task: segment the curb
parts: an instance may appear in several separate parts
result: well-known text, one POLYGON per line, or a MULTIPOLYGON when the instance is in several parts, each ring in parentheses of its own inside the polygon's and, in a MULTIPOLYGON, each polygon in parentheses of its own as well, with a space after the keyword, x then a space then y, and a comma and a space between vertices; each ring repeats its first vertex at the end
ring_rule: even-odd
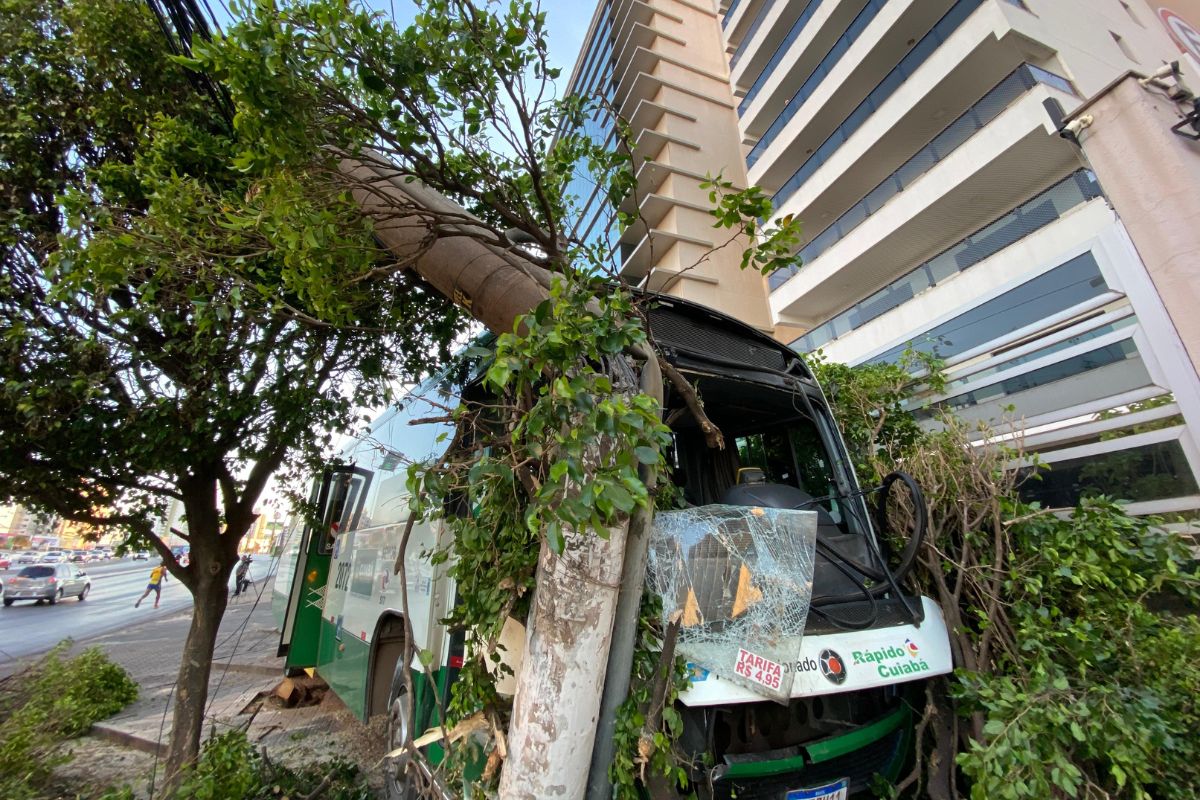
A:
POLYGON ((162 758, 166 756, 168 748, 166 743, 158 742, 103 723, 94 723, 90 732, 100 738, 143 752, 162 758))
POLYGON ((284 671, 282 666, 218 661, 214 660, 212 664, 213 671, 222 669, 230 671, 256 675, 273 676, 277 676, 282 680, 284 676, 284 671))

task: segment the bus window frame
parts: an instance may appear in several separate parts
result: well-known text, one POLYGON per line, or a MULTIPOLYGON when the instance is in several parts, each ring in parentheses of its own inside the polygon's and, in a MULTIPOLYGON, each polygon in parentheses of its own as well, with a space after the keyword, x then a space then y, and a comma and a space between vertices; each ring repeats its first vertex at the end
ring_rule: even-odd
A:
POLYGON ((359 466, 350 465, 325 468, 319 500, 320 538, 318 542, 318 555, 332 555, 335 541, 343 534, 358 527, 372 478, 373 472, 359 466), (334 510, 341 503, 339 519, 332 519, 334 510))

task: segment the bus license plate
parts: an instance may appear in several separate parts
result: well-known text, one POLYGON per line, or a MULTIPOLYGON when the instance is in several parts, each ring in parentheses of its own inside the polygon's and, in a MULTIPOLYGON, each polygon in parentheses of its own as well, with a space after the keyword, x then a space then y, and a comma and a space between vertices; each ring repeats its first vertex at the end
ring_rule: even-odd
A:
POLYGON ((788 791, 784 800, 848 800, 848 779, 843 778, 835 782, 822 786, 788 791))

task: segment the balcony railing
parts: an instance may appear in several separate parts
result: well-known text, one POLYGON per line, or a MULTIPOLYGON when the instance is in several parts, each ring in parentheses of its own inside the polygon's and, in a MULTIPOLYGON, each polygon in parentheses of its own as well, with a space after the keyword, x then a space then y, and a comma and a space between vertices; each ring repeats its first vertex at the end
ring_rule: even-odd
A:
POLYGON ((778 0, 766 0, 758 12, 750 27, 742 38, 730 62, 730 69, 735 68, 740 59, 744 54, 748 45, 751 41, 765 20, 770 10, 778 0))
MULTIPOLYGON (((882 289, 821 324, 790 344, 800 352, 810 352, 853 331, 952 276, 971 267, 1060 218, 1070 210, 1102 194, 1091 172, 1080 170, 1067 178, 951 246, 882 289)), ((769 279, 771 290, 776 289, 797 272, 796 267, 774 272, 769 279)))
MULTIPOLYGON (((752 149, 747 157, 747 166, 753 166, 765 151, 813 93, 885 5, 888 0, 870 0, 850 24, 847 29, 833 45, 797 91, 788 101, 771 125, 752 149)), ((968 0, 977 4, 983 0, 968 0)))
POLYGON ((726 11, 724 13, 722 20, 722 28, 726 27, 729 21, 734 15, 736 10, 742 0, 733 0, 726 11))
MULTIPOLYGON (((1049 85, 1070 92, 1070 85, 1065 79, 1029 64, 1024 64, 991 89, 983 98, 952 122, 919 151, 801 249, 801 263, 810 263, 836 243, 850 234, 853 230, 958 148, 997 117, 1013 102, 1038 83, 1049 85)), ((775 197, 776 208, 785 200, 780 191, 775 197)))
MULTIPOLYGON (((770 78, 787 52, 803 31, 815 13, 821 6, 824 0, 811 0, 799 17, 793 24, 763 69, 755 80, 747 94, 739 104, 738 110, 739 116, 743 115, 765 84, 770 78)), ((736 53, 732 64, 736 65, 736 53)))
POLYGON ((982 0, 959 0, 882 80, 791 176, 773 197, 776 208, 789 197, 815 173, 907 80, 970 15, 973 10, 981 4, 982 0))

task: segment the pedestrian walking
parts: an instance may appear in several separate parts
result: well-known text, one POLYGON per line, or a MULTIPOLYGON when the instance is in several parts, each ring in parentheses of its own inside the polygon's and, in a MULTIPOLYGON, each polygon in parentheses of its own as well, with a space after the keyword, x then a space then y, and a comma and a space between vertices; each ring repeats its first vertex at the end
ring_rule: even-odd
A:
POLYGON ((139 607, 141 602, 153 591, 155 594, 154 608, 158 608, 160 603, 162 583, 166 580, 166 569, 162 562, 161 562, 151 570, 148 584, 143 594, 135 603, 135 608, 139 607))

